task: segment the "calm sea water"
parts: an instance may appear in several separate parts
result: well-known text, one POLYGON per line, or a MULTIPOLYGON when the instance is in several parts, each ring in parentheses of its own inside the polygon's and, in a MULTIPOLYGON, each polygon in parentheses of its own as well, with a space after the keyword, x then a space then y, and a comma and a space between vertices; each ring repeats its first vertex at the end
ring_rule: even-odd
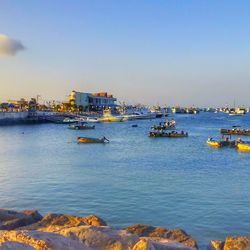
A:
POLYGON ((179 128, 189 132, 189 138, 172 139, 166 138, 151 139, 147 135, 148 128, 161 120, 129 122, 108 124, 96 124, 96 130, 90 131, 76 131, 70 130, 64 125, 49 124, 35 125, 9 126, 0 127, 0 207, 18 210, 25 209, 38 209, 41 213, 56 212, 67 213, 82 216, 92 213, 99 215, 114 227, 124 227, 134 223, 143 223, 172 228, 181 227, 198 240, 199 246, 206 246, 210 239, 221 239, 227 235, 249 234, 250 224, 250 153, 240 153, 233 149, 211 149, 205 144, 208 137, 219 137, 218 128, 239 125, 250 128, 250 116, 236 117, 230 117, 224 114, 203 113, 198 115, 180 115, 175 117, 179 128), (104 135, 112 141, 106 145, 78 145, 75 138, 82 135, 99 137, 104 135), (138 124, 138 128, 132 128, 131 124, 138 124))

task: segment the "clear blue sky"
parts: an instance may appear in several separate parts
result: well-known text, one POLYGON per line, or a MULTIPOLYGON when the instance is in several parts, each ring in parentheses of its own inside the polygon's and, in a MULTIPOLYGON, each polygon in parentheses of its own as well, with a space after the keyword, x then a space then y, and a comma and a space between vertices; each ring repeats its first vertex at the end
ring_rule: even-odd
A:
POLYGON ((210 106, 236 103, 250 105, 249 91, 250 83, 250 1, 234 0, 91 0, 0 0, 0 33, 21 41, 26 49, 11 57, 0 57, 0 100, 9 98, 28 97, 39 94, 45 99, 63 100, 72 89, 89 92, 103 90, 111 92, 120 99, 135 102, 142 102, 146 104, 193 105, 210 106))

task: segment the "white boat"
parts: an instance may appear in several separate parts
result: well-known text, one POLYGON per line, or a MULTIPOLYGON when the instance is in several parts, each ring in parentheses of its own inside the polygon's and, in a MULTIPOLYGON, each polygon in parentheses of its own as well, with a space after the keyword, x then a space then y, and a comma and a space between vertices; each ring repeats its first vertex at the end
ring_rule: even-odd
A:
POLYGON ((151 119, 155 119, 156 117, 156 113, 146 112, 148 113, 138 112, 133 112, 135 113, 125 115, 123 116, 129 120, 136 120, 151 119))
POLYGON ((99 119, 95 117, 91 117, 83 116, 85 117, 80 117, 79 120, 80 122, 91 123, 98 123, 101 121, 97 120, 99 119))
POLYGON ((62 122, 62 123, 66 124, 75 123, 79 121, 76 119, 69 118, 65 118, 62 122))
POLYGON ((243 113, 231 112, 230 111, 229 116, 240 116, 245 115, 243 113))

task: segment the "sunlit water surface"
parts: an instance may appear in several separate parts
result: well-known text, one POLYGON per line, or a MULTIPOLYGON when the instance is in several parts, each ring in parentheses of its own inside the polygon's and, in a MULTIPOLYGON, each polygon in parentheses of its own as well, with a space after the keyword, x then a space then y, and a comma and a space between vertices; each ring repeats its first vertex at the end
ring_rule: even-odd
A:
POLYGON ((219 137, 218 128, 236 125, 250 128, 250 116, 236 117, 230 117, 224 114, 203 113, 198 115, 176 115, 178 128, 188 131, 190 136, 186 138, 175 139, 165 138, 152 139, 147 136, 148 128, 161 120, 129 122, 108 124, 97 124, 95 130, 89 131, 75 131, 67 129, 66 125, 47 124, 37 125, 8 126, 0 127, 0 207, 18 210, 30 208, 37 209, 42 213, 58 212, 84 216, 91 213, 97 214, 108 222, 112 227, 124 227, 134 223, 142 223, 173 228, 183 228, 197 240, 200 246, 205 247, 210 239, 221 239, 227 235, 249 234, 250 225, 250 153, 240 153, 233 149, 211 149, 206 144, 207 137, 219 137), (78 145, 75 138, 80 135, 99 137, 104 135, 111 140, 108 145, 78 145), (138 128, 132 128, 131 124, 138 124, 138 128))

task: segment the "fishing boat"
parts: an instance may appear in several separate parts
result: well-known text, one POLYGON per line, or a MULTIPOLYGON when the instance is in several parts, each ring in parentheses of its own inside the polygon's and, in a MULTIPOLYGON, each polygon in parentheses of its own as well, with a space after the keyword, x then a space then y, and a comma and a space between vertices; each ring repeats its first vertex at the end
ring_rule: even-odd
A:
POLYGON ((86 124, 81 123, 79 124, 71 124, 67 127, 70 129, 78 130, 82 130, 95 129, 95 126, 91 126, 86 124))
POLYGON ((99 138, 98 138, 82 137, 78 137, 77 139, 78 143, 106 143, 110 141, 105 137, 99 138))
POLYGON ((237 148, 239 151, 243 151, 250 152, 250 142, 245 142, 241 141, 237 143, 237 148))
POLYGON ((236 140, 232 140, 229 138, 228 137, 226 138, 223 137, 222 139, 217 141, 212 138, 208 138, 207 143, 210 147, 217 147, 215 148, 224 147, 236 147, 237 143, 236 140))
POLYGON ((246 129, 248 130, 243 129, 235 128, 231 129, 220 129, 220 133, 228 135, 241 135, 250 136, 250 130, 246 129))
POLYGON ((179 132, 173 131, 169 132, 157 131, 150 131, 149 133, 149 137, 163 137, 178 138, 188 137, 188 133, 183 131, 179 132))
POLYGON ((168 130, 175 129, 176 121, 173 119, 169 121, 168 119, 162 124, 160 121, 159 125, 155 125, 150 128, 153 130, 168 130))
POLYGON ((221 147, 221 142, 219 141, 213 140, 212 138, 208 138, 207 143, 209 146, 218 148, 221 147))

